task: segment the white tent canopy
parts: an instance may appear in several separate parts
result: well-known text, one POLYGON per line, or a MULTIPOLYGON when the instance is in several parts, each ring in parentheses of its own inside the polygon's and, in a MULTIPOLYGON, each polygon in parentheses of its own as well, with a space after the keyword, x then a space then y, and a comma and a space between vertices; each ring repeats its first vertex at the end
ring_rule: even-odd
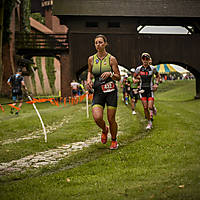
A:
POLYGON ((174 66, 174 69, 178 72, 182 74, 189 73, 189 71, 180 66, 174 64, 170 64, 173 68, 174 66))
MULTIPOLYGON (((172 64, 170 64, 176 71, 182 74, 190 73, 189 72, 187 69, 185 69, 182 67, 178 65, 172 64)), ((126 76, 129 72, 130 74, 130 71, 124 67, 120 65, 118 65, 118 66, 121 76, 126 76)))

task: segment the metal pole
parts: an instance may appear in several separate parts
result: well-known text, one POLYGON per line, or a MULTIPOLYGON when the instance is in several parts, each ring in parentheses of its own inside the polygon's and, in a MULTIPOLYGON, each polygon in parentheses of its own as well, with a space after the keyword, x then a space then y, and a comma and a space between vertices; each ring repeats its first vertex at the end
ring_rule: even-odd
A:
POLYGON ((87 118, 89 118, 89 114, 88 101, 88 94, 89 96, 88 91, 86 91, 86 108, 87 118))

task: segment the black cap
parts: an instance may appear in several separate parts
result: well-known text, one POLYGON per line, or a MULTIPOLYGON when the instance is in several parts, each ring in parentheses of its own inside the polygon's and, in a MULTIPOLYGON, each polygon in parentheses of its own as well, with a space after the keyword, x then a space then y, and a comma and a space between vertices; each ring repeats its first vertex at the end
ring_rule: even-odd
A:
POLYGON ((142 53, 141 58, 147 57, 146 58, 150 59, 151 57, 149 53, 142 53))

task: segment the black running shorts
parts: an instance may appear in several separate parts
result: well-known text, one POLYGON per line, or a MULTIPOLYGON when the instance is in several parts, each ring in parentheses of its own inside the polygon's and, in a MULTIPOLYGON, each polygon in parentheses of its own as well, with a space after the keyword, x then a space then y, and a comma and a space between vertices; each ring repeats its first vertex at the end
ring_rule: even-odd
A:
POLYGON ((114 91, 106 93, 100 92, 102 93, 94 92, 93 101, 92 105, 93 107, 96 106, 98 107, 99 106, 104 108, 106 103, 108 108, 117 108, 117 102, 118 98, 117 89, 114 90, 114 91))

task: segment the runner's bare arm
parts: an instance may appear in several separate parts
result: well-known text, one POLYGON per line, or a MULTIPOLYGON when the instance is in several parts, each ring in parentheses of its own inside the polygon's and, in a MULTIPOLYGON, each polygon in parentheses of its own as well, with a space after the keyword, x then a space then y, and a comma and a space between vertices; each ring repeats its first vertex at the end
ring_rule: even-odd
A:
POLYGON ((106 79, 109 77, 110 77, 114 80, 115 80, 119 81, 121 78, 118 66, 118 63, 115 57, 111 56, 110 60, 110 64, 112 68, 113 72, 114 73, 110 72, 104 72, 101 76, 101 78, 106 79))
POLYGON ((11 87, 11 84, 8 80, 7 84, 11 87))
POLYGON ((88 59, 88 68, 87 83, 88 89, 92 89, 92 70, 93 60, 93 56, 90 56, 88 59))
POLYGON ((156 80, 155 78, 156 81, 154 85, 153 86, 153 90, 156 91, 158 87, 158 85, 160 81, 160 74, 158 73, 156 73, 156 80))
POLYGON ((138 80, 139 83, 140 81, 140 77, 139 73, 135 72, 134 74, 134 78, 138 80))
POLYGON ((111 60, 110 61, 112 68, 113 72, 112 79, 115 80, 119 81, 121 79, 120 72, 118 67, 118 63, 115 57, 111 56, 111 60))
POLYGON ((24 81, 21 82, 21 83, 24 89, 27 90, 27 88, 24 81))

